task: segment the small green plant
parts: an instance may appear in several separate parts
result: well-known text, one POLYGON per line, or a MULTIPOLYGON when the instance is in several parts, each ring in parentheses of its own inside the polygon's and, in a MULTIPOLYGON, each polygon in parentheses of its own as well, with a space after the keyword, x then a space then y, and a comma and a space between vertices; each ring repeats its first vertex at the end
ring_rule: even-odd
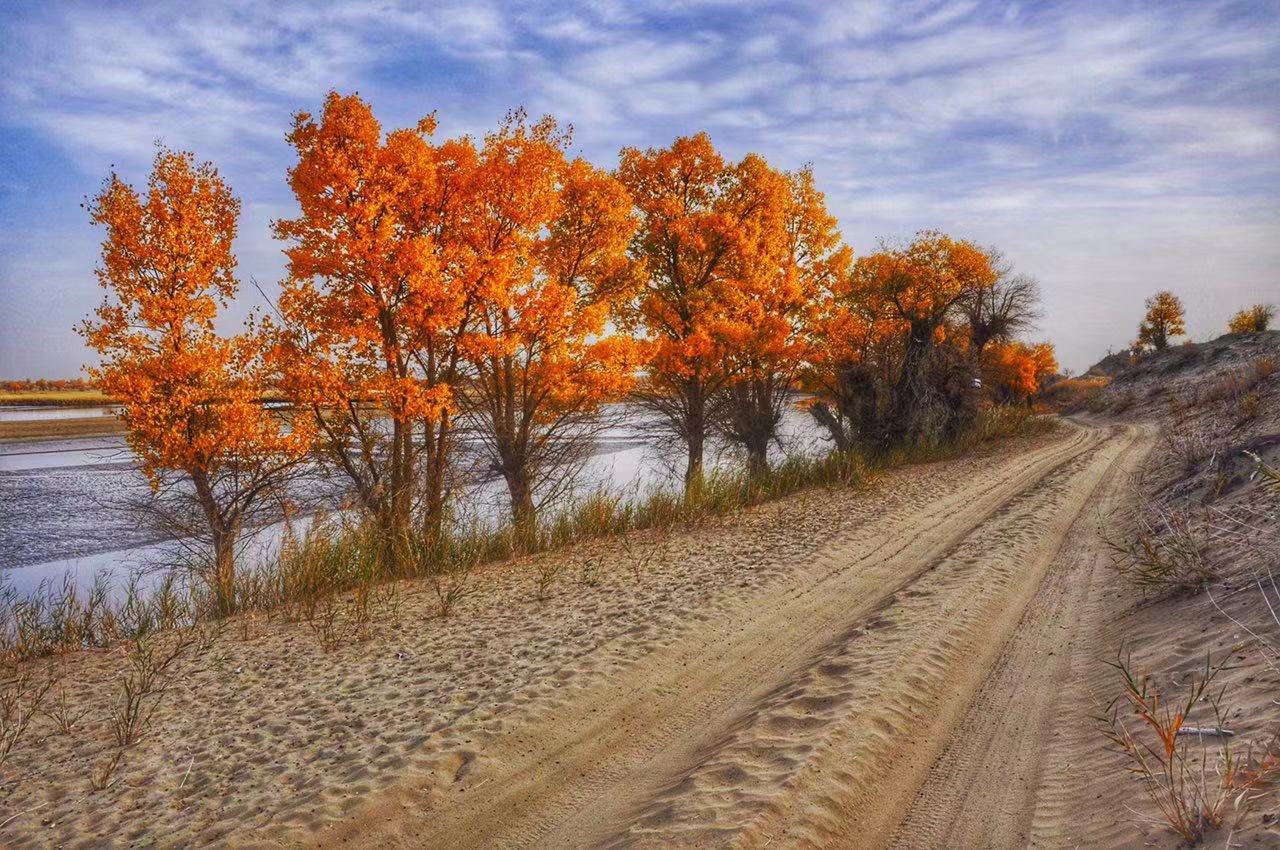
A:
POLYGON ((548 597, 550 589, 557 579, 564 566, 564 559, 543 556, 535 564, 535 584, 536 588, 535 597, 538 601, 545 601, 548 597))
POLYGON ((602 559, 598 556, 593 555, 583 558, 579 566, 579 575, 578 580, 580 585, 592 588, 597 587, 600 583, 601 578, 600 574, 600 570, 602 559))

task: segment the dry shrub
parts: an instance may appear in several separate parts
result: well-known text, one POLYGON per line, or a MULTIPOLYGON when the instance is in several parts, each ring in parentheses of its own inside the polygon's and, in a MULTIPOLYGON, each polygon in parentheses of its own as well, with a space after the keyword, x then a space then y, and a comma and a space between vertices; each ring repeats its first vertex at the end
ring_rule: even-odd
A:
POLYGON ((1067 378, 1052 384, 1042 390, 1038 397, 1042 403, 1065 412, 1076 412, 1087 408, 1096 400, 1100 399, 1105 388, 1110 382, 1110 378, 1103 376, 1086 376, 1078 378, 1067 378))
POLYGON ((1207 523, 1201 518, 1194 517, 1189 509, 1167 505, 1137 493, 1138 508, 1135 512, 1133 531, 1118 540, 1104 532, 1102 538, 1113 554, 1113 564, 1126 580, 1144 590, 1168 593, 1199 590, 1218 575, 1218 570, 1209 552, 1211 533, 1207 523))
POLYGON ((198 627, 189 627, 160 634, 154 633, 136 638, 129 643, 125 669, 120 679, 120 695, 111 717, 111 727, 116 745, 123 750, 139 742, 165 695, 170 688, 178 671, 179 662, 186 656, 198 654, 208 646, 212 633, 198 627))
POLYGON ((54 683, 54 677, 39 675, 35 670, 13 668, 6 671, 6 679, 0 686, 0 769, 2 769, 10 756, 23 738, 31 722, 36 715, 54 683))
POLYGON ((119 679, 120 690, 109 715, 109 725, 114 745, 112 752, 94 769, 90 777, 90 785, 95 790, 101 790, 109 785, 127 750, 137 744, 145 735, 165 695, 172 687, 179 673, 182 661, 203 654, 220 633, 218 629, 199 626, 191 626, 162 632, 153 632, 133 638, 128 644, 125 667, 119 679))
POLYGON ((1106 408, 1109 412, 1117 415, 1126 411, 1132 407, 1136 400, 1135 393, 1131 390, 1124 390, 1113 394, 1107 403, 1106 408))
POLYGON ((1161 438, 1164 448, 1172 459, 1178 463, 1184 473, 1191 474, 1197 472, 1205 465, 1213 462, 1228 449, 1228 436, 1230 429, 1219 416, 1214 415, 1200 419, 1176 413, 1161 431, 1161 438))
POLYGON ((1222 725, 1227 713, 1222 704, 1225 688, 1213 694, 1209 686, 1223 666, 1206 657, 1205 669, 1188 683, 1184 700, 1170 701, 1147 675, 1135 676, 1130 657, 1121 655, 1112 665, 1123 680, 1123 691, 1098 717, 1108 742, 1129 760, 1128 770, 1140 779, 1145 793, 1160 814, 1152 822, 1163 823, 1193 845, 1202 839, 1208 829, 1221 827, 1230 815, 1241 816, 1251 805, 1274 791, 1276 778, 1280 778, 1280 749, 1274 739, 1256 750, 1251 748, 1238 757, 1232 750, 1229 737, 1222 725), (1210 735, 1189 726, 1194 711, 1202 704, 1209 705, 1210 735), (1211 747, 1208 738, 1219 742, 1211 747))
POLYGON ((88 712, 88 706, 80 706, 73 702, 64 684, 60 685, 56 696, 41 710, 44 715, 50 719, 61 733, 68 736, 73 734, 80 721, 88 712))

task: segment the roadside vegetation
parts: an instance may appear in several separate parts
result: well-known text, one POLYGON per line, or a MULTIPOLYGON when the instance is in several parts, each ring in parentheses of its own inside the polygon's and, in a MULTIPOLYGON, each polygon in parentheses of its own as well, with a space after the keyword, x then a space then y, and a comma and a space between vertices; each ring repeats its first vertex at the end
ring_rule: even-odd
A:
POLYGON ((1266 329, 1271 311, 1264 304, 1246 309, 1231 320, 1230 335, 1208 343, 1170 346, 1168 338, 1183 330, 1181 303, 1167 292, 1152 299, 1127 367, 1113 377, 1099 375, 1054 385, 1044 396, 1069 409, 1154 422, 1159 436, 1145 473, 1133 482, 1130 513, 1102 530, 1119 574, 1138 591, 1134 612, 1156 612, 1171 622, 1192 622, 1195 627, 1177 638, 1177 646, 1202 645, 1200 671, 1172 674, 1186 665, 1172 646, 1129 646, 1113 665, 1122 691, 1098 716, 1104 736, 1139 782, 1150 808, 1130 807, 1139 822, 1166 827, 1190 845, 1247 835, 1275 799, 1280 776, 1280 720, 1273 697, 1280 687, 1280 610, 1275 557, 1280 548, 1280 489, 1275 487, 1275 464, 1280 442, 1280 383, 1277 379, 1278 336, 1266 329), (1151 661, 1152 668, 1138 666, 1135 649, 1151 661))

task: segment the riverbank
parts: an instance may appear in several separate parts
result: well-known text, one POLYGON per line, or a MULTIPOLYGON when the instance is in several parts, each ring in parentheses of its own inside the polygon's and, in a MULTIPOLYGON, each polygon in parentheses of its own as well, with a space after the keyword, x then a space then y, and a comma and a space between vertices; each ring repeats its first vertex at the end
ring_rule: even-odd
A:
POLYGON ((98 390, 89 389, 87 390, 32 390, 0 391, 0 409, 10 406, 84 407, 115 404, 115 400, 98 390))
POLYGON ((14 421, 0 421, 0 441, 13 441, 65 439, 69 438, 118 435, 125 433, 125 428, 121 420, 114 416, 93 415, 84 417, 68 418, 33 419, 14 421))

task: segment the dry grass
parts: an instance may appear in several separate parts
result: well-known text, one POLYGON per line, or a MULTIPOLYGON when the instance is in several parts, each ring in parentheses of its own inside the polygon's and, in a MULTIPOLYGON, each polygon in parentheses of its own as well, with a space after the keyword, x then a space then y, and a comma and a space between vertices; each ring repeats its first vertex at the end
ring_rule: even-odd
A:
POLYGON ((1113 564, 1126 580, 1148 593, 1163 594, 1198 591, 1219 575, 1217 565, 1209 555, 1210 533, 1207 523, 1188 508, 1162 504, 1137 492, 1138 507, 1133 520, 1133 530, 1122 538, 1117 539, 1103 532, 1102 538, 1113 554, 1113 564))
POLYGON ((1069 378, 1054 383, 1041 392, 1038 400, 1050 407, 1067 412, 1076 412, 1086 409, 1101 396, 1111 379, 1104 376, 1085 376, 1078 378, 1069 378))
POLYGON ((1107 741, 1129 760, 1128 770, 1138 777, 1146 794, 1160 816, 1154 822, 1165 824, 1192 845, 1198 843, 1210 828, 1220 828, 1229 817, 1242 815, 1250 806, 1273 792, 1280 773, 1280 749, 1274 739, 1239 756, 1232 751, 1229 730, 1224 729, 1224 690, 1211 691, 1212 682, 1223 667, 1207 657, 1203 671, 1188 682, 1184 699, 1169 699, 1146 675, 1136 676, 1129 656, 1121 656, 1111 663, 1122 679, 1123 691, 1099 716, 1107 741), (1206 705, 1198 722, 1208 725, 1192 726, 1193 714, 1206 705))
POLYGON ((37 406, 88 406, 112 404, 115 400, 98 390, 38 390, 0 391, 0 406, 32 405, 37 406))
POLYGON ((54 678, 29 668, 25 669, 9 668, 6 672, 4 681, 0 685, 0 771, 23 739, 31 722, 39 712, 54 683, 54 678))
POLYGON ((0 440, 20 440, 66 438, 112 435, 124 432, 124 424, 115 416, 95 415, 78 418, 25 420, 0 422, 0 440))
MULTIPOLYGON (((519 545, 511 526, 488 527, 477 524, 457 527, 433 544, 414 538, 392 552, 379 530, 364 522, 341 517, 317 518, 302 535, 286 531, 285 540, 272 559, 236 573, 234 611, 304 621, 326 650, 368 636, 370 625, 396 610, 397 579, 428 579, 437 597, 439 616, 446 616, 470 591, 470 572, 479 565, 574 546, 594 538, 699 525, 808 488, 860 486, 880 469, 908 463, 931 462, 958 454, 983 442, 1046 432, 1057 423, 1018 405, 984 410, 968 432, 950 443, 916 446, 870 461, 860 454, 833 452, 820 457, 791 456, 762 473, 714 471, 683 489, 660 490, 639 499, 601 489, 549 516, 529 542, 519 545)), ((206 587, 198 582, 179 584, 171 577, 153 592, 144 592, 137 576, 131 577, 118 595, 101 575, 86 592, 77 588, 73 580, 45 585, 31 597, 20 597, 10 588, 0 589, 0 657, 18 660, 142 638, 149 634, 217 619, 224 614, 206 587)), ((539 558, 536 596, 544 599, 563 571, 563 558, 539 558)), ((588 583, 599 578, 588 564, 579 570, 578 581, 588 583)), ((633 571, 638 581, 645 564, 636 562, 633 571)))

